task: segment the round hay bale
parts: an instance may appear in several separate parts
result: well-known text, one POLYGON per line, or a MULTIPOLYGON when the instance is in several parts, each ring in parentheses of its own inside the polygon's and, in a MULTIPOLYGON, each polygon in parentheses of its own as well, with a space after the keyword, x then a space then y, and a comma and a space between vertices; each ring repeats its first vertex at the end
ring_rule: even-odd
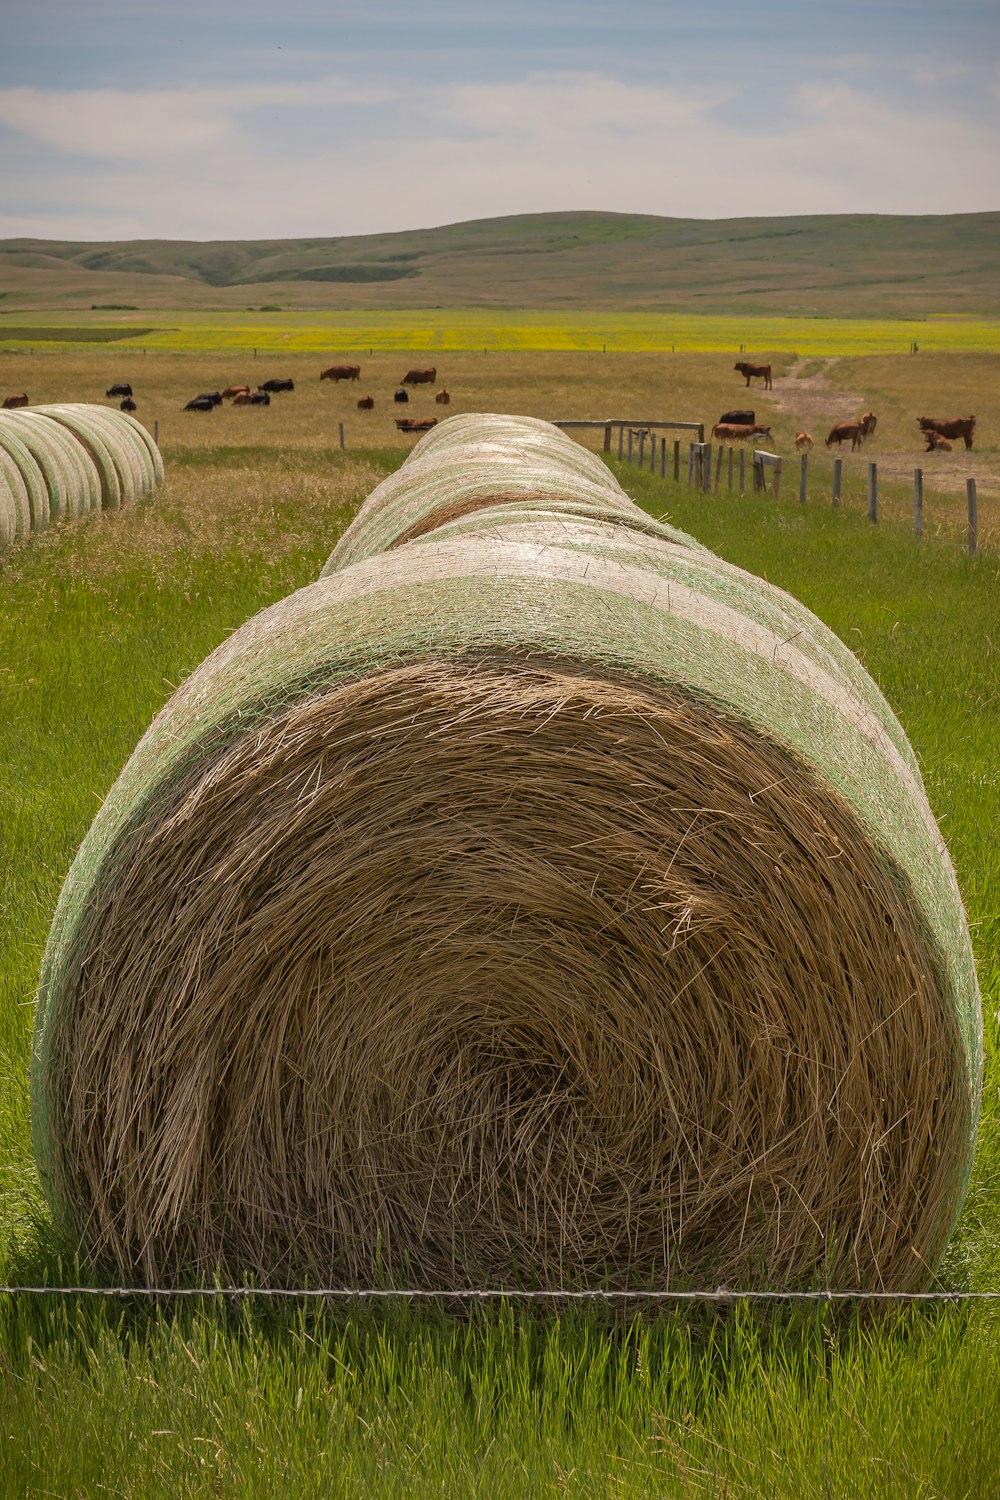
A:
POLYGON ((33 451, 24 442, 12 424, 5 420, 7 413, 0 413, 0 446, 16 464, 25 486, 29 501, 31 529, 37 531, 45 528, 49 523, 49 487, 44 473, 33 451))
POLYGON ((107 431, 93 415, 95 409, 89 406, 61 404, 36 407, 36 411, 67 428, 86 451, 95 467, 100 480, 100 506, 104 509, 119 509, 122 498, 122 487, 115 461, 107 441, 107 431))
POLYGON ((0 480, 5 486, 10 498, 10 505, 13 509, 14 539, 19 539, 31 530, 31 503, 28 486, 18 464, 4 446, 0 435, 0 480))
MULTIPOLYGON (((696 547, 602 519, 549 514, 547 461, 544 505, 491 508, 332 573, 249 621, 187 679, 154 722, 100 810, 65 884, 46 951, 36 1023, 32 1116, 41 1175, 56 1213, 89 1253, 155 1278, 206 1272, 324 1283, 381 1277, 426 1285, 783 1286, 821 1279, 848 1287, 924 1285, 944 1247, 967 1183, 979 1103, 982 1026, 968 931, 952 869, 900 728, 872 681, 803 606, 696 547)), ((495 446, 520 433, 498 417, 487 424, 495 446)), ((552 432, 548 460, 568 441, 552 432)))
POLYGON ((62 454, 53 447, 49 428, 41 425, 31 414, 19 411, 3 413, 3 424, 16 435, 31 454, 44 478, 46 490, 46 522, 65 516, 66 496, 69 482, 65 470, 62 454))
POLYGON ((656 522, 626 497, 602 461, 551 426, 532 418, 463 414, 434 428, 420 440, 405 463, 372 491, 329 559, 323 575, 414 539, 456 519, 500 506, 515 509, 543 505, 554 514, 612 519, 625 527, 672 539, 702 550, 700 543, 666 524, 656 522), (503 420, 504 438, 498 441, 497 422, 503 420))

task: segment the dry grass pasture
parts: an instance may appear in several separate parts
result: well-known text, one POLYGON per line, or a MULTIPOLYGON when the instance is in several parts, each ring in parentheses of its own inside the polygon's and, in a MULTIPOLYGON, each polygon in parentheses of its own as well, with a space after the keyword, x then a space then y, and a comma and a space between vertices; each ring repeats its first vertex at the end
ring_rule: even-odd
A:
MULTIPOLYGON (((1000 546, 1000 355, 968 352, 805 360, 785 351, 758 351, 753 357, 771 361, 776 388, 770 393, 744 385, 732 353, 593 352, 378 352, 362 360, 359 382, 319 381, 320 370, 344 356, 292 353, 254 358, 226 353, 169 354, 107 348, 96 352, 0 353, 0 383, 4 392, 25 390, 33 404, 60 401, 106 401, 104 391, 115 381, 132 383, 140 420, 157 430, 168 468, 212 453, 220 471, 213 483, 242 488, 247 467, 258 478, 263 464, 315 469, 315 484, 324 485, 324 454, 337 446, 342 423, 348 452, 411 449, 417 439, 396 430, 396 417, 442 417, 462 411, 507 411, 556 418, 705 421, 707 430, 727 409, 748 407, 773 428, 772 449, 785 458, 783 501, 797 499, 799 471, 793 436, 804 428, 817 440, 809 464, 809 500, 829 504, 832 458, 823 441, 832 424, 871 408, 880 416, 876 434, 855 454, 843 449, 844 504, 863 505, 868 462, 878 463, 883 520, 910 524, 914 467, 924 470, 924 535, 959 541, 965 529, 965 479, 977 478, 981 546, 1000 546), (255 387, 271 376, 294 378, 295 392, 276 395, 268 408, 223 406, 205 414, 182 410, 193 395, 242 383, 255 387), (976 414, 975 447, 968 453, 959 441, 951 453, 924 454, 916 417, 976 414), (395 405, 392 394, 410 366, 437 366, 435 384, 412 387, 407 406, 395 405), (443 386, 451 393, 450 406, 436 406, 433 393, 443 386), (357 411, 357 400, 370 394, 376 402, 373 411, 357 411)), ((598 447, 601 433, 583 438, 598 447)))

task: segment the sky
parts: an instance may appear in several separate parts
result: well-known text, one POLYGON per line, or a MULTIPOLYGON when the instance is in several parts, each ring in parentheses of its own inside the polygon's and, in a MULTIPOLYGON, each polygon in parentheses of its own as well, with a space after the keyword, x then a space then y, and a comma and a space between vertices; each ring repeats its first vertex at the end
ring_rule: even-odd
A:
POLYGON ((505 214, 590 209, 701 218, 828 213, 952 213, 1000 209, 1000 3, 996 0, 498 0, 352 0, 0 0, 0 236, 59 239, 245 239, 348 235, 425 227, 505 214))

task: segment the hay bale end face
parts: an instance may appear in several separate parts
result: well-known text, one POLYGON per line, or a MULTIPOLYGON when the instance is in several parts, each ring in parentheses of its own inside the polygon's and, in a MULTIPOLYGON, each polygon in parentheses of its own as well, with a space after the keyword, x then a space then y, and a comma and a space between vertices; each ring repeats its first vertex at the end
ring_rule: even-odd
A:
POLYGON ((856 661, 800 604, 638 513, 607 472, 555 430, 517 418, 457 418, 441 424, 362 510, 324 577, 246 624, 186 681, 151 727, 99 813, 65 885, 46 953, 37 1017, 33 1096, 36 1148, 49 1200, 89 1253, 154 1278, 213 1272, 329 1284, 381 1277, 426 1285, 786 1285, 828 1278, 845 1287, 921 1286, 943 1250, 967 1181, 978 1107, 982 1031, 968 933, 952 871, 899 723, 856 661), (584 470, 585 516, 571 515, 584 470))

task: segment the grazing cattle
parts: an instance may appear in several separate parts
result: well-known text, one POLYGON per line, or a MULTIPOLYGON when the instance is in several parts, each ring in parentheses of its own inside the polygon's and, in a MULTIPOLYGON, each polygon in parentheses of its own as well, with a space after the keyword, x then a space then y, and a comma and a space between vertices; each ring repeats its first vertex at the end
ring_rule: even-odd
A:
POLYGON ((923 430, 923 435, 926 440, 925 453, 939 451, 952 452, 952 444, 939 432, 931 427, 923 430))
POLYGON ((952 439, 963 438, 967 450, 972 448, 976 420, 975 415, 948 419, 934 419, 923 417, 917 418, 918 423, 923 431, 933 430, 945 438, 952 439))
POLYGON ((233 400, 240 395, 245 394, 249 395, 251 388, 247 385, 234 385, 226 388, 221 393, 222 399, 229 399, 233 400))
POLYGON ((743 361, 739 361, 734 365, 734 369, 744 375, 748 388, 752 378, 760 378, 764 380, 764 389, 771 389, 772 385, 771 372, 771 366, 762 364, 758 365, 743 361))
POLYGON ((8 410, 28 406, 29 403, 27 394, 23 393, 15 393, 4 398, 3 405, 3 410, 8 410))
POLYGON ((435 403, 441 405, 449 405, 451 399, 450 394, 446 389, 442 389, 435 394, 435 403))
POLYGON ((133 392, 131 385, 127 383, 121 383, 119 384, 114 384, 106 392, 106 398, 123 397, 132 397, 133 392))
POLYGON ((843 441, 851 440, 851 452, 859 447, 863 441, 865 436, 864 428, 860 422, 835 424, 824 443, 828 448, 835 443, 839 447, 843 441))
POLYGON ((436 366, 428 369, 410 369, 402 379, 401 385, 432 384, 436 381, 436 366))
POLYGON ((267 380, 257 388, 259 392, 274 393, 289 391, 294 391, 294 381, 291 379, 272 379, 267 380))
POLYGON ((375 402, 373 397, 369 395, 358 399, 356 405, 358 410, 369 411, 373 410, 375 402))
POLYGON ((338 383, 341 379, 356 381, 360 376, 360 366, 353 364, 331 366, 321 372, 319 378, 321 380, 328 379, 338 383))
POLYGON ((137 404, 131 397, 127 397, 120 401, 119 406, 120 410, 124 412, 135 412, 137 409, 137 404))
POLYGON ((405 389, 401 388, 395 391, 393 399, 396 404, 404 404, 409 402, 409 397, 408 393, 405 389))
POLYGON ((187 411, 210 411, 214 410, 217 403, 209 396, 197 396, 187 403, 183 409, 187 411))
POLYGON ((794 441, 796 449, 801 452, 812 450, 814 445, 814 441, 811 434, 805 431, 796 433, 794 441))
POLYGON ((250 395, 249 404, 261 406, 269 406, 271 399, 270 394, 265 391, 259 391, 250 395))
POLYGON ((222 396, 220 392, 216 391, 211 393, 199 393, 195 399, 209 401, 214 406, 221 406, 222 402, 222 396))
POLYGON ((396 426, 398 430, 409 433, 418 432, 425 432, 437 425, 437 418, 414 420, 405 418, 396 420, 396 426))
POLYGON ((249 391, 237 393, 232 400, 232 406, 246 406, 253 403, 253 397, 249 391))
POLYGON ((866 438, 872 435, 876 428, 878 419, 875 413, 868 411, 861 415, 859 420, 864 430, 864 434, 866 438))
POLYGON ((755 412, 751 410, 749 411, 737 411, 724 412, 719 419, 719 423, 748 424, 754 424, 756 420, 755 412))
POLYGON ((771 440, 771 432, 768 427, 758 424, 745 424, 725 423, 719 422, 712 428, 711 435, 714 439, 724 442, 737 442, 749 440, 759 436, 771 440))

